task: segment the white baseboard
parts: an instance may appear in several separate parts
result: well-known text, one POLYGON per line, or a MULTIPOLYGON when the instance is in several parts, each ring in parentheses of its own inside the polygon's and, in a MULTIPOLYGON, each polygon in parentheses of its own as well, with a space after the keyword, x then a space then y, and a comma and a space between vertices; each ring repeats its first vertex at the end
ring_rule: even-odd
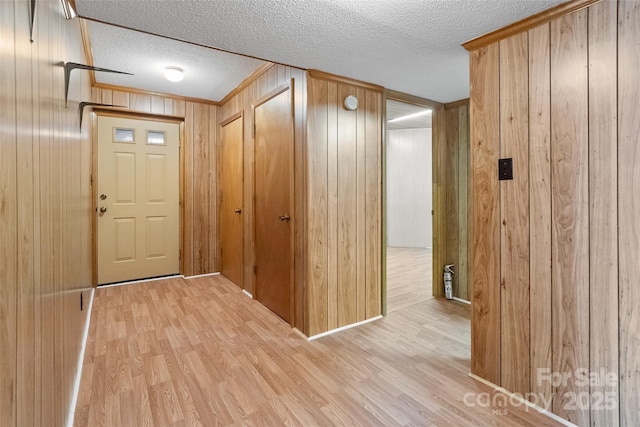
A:
POLYGON ((197 275, 191 276, 183 276, 185 280, 186 279, 192 279, 201 277, 212 276, 220 275, 220 272, 216 272, 212 273, 209 273, 197 275))
POLYGON ((384 316, 380 315, 369 319, 348 325, 325 332, 315 335, 308 337, 307 340, 310 341, 330 335, 336 333, 352 328, 360 326, 383 318, 384 316))
POLYGON ((453 297, 453 300, 466 304, 469 304, 470 306, 471 302, 470 301, 462 299, 457 297, 453 297))
POLYGON ((559 423, 568 427, 578 427, 578 426, 563 418, 541 407, 540 407, 525 399, 519 394, 515 394, 489 381, 475 375, 469 372, 468 376, 477 381, 493 389, 498 392, 502 393, 510 397, 509 398, 524 404, 525 405, 550 418, 559 423))
POLYGON ((253 299, 253 295, 246 290, 244 289, 242 289, 242 293, 243 293, 249 297, 249 298, 253 299))
POLYGON ((68 414, 66 426, 69 427, 73 427, 76 407, 78 398, 82 372, 85 353, 87 343, 93 305, 95 288, 92 287, 86 316, 87 316, 82 338, 81 350, 78 358, 76 375, 74 380, 74 384, 72 393, 72 397, 68 414))

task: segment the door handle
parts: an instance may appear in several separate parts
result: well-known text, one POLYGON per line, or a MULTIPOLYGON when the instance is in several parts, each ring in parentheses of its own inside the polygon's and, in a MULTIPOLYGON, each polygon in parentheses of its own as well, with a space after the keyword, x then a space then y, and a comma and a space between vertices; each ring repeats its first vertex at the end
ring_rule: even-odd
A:
POLYGON ((290 216, 287 214, 279 216, 279 220, 282 221, 288 222, 290 220, 290 216))
POLYGON ((105 213, 107 210, 107 208, 103 206, 103 207, 100 208, 100 213, 105 213))
POLYGON ((235 208, 234 211, 235 213, 239 214, 241 213, 241 209, 239 208, 235 208))

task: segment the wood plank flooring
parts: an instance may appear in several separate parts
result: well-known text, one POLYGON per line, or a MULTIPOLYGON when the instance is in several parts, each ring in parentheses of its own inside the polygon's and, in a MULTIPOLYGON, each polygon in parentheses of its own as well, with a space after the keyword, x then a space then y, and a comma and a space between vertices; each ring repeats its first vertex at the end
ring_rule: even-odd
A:
POLYGON ((258 302, 249 298, 223 276, 209 276, 189 280, 177 279, 97 289, 75 420, 75 426, 382 426, 542 426, 555 424, 544 416, 522 407, 480 406, 478 397, 494 395, 487 387, 469 378, 469 306, 440 299, 423 301, 389 313, 384 319, 309 342, 258 302))
POLYGON ((421 248, 387 247, 387 312, 399 310, 414 304, 423 302, 433 298, 432 281, 432 263, 433 255, 431 249, 421 248))

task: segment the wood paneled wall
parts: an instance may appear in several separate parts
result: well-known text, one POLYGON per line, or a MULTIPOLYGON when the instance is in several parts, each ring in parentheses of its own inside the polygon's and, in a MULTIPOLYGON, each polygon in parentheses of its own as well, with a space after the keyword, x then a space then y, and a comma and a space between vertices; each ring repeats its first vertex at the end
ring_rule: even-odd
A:
POLYGON ((252 295, 255 293, 255 276, 254 272, 255 260, 254 215, 254 135, 253 131, 254 123, 253 107, 255 102, 284 84, 293 84, 294 126, 294 195, 295 211, 293 215, 294 233, 294 264, 295 310, 293 326, 304 331, 305 282, 307 258, 305 240, 306 220, 305 189, 306 177, 306 131, 305 126, 306 104, 306 71, 282 65, 273 65, 252 81, 247 82, 243 89, 223 100, 216 127, 218 134, 220 129, 219 124, 239 113, 243 113, 244 121, 244 199, 243 215, 244 219, 244 278, 243 288, 252 295))
POLYGON ((61 62, 85 62, 78 21, 65 21, 60 1, 37 2, 33 44, 29 40, 29 1, 0 1, 0 29, 2 41, 0 51, 0 353, 0 426, 64 425, 68 417, 81 348, 81 339, 88 317, 92 282, 91 237, 91 146, 88 120, 79 128, 78 103, 90 99, 90 82, 87 73, 75 72, 71 76, 68 109, 64 102, 64 71, 61 62), (84 311, 79 310, 81 294, 84 298, 84 311))
POLYGON ((472 203, 471 215, 472 346, 472 372, 511 391, 526 394, 542 407, 542 398, 552 399, 550 411, 580 426, 636 426, 640 416, 640 224, 637 217, 640 210, 640 146, 637 139, 640 134, 639 84, 636 71, 640 65, 640 2, 604 0, 581 10, 551 18, 548 22, 471 51, 471 147, 472 203), (513 157, 514 180, 498 182, 497 160, 502 157, 513 157), (565 375, 566 381, 551 382, 543 373, 565 375), (601 383, 584 381, 580 372, 599 376, 601 383), (614 377, 604 382, 603 373, 614 377))
POLYGON ((455 297, 466 300, 470 299, 468 280, 468 203, 469 191, 468 187, 469 177, 469 100, 463 100, 434 109, 433 117, 433 267, 433 296, 444 297, 443 268, 445 264, 454 264, 453 293, 455 297))
POLYGON ((382 119, 382 92, 341 81, 310 77, 308 84, 308 180, 307 184, 308 232, 307 319, 305 333, 310 336, 380 315, 382 294, 381 283, 381 248, 382 238, 381 207, 382 119), (351 94, 358 98, 360 107, 355 111, 348 111, 343 106, 343 99, 351 94))
POLYGON ((108 89, 93 87, 93 102, 125 106, 113 110, 155 115, 175 117, 184 119, 182 150, 183 161, 181 174, 183 178, 182 187, 182 251, 181 256, 182 274, 189 276, 219 272, 218 258, 217 219, 217 179, 216 166, 217 150, 218 106, 165 96, 145 94, 133 91, 108 89))

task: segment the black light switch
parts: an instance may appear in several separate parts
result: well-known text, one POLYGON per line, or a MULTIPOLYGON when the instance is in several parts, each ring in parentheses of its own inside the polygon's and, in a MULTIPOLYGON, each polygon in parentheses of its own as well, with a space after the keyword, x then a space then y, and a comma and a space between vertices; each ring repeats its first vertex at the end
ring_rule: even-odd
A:
POLYGON ((498 163, 499 180, 513 180, 513 165, 512 158, 498 159, 498 163))

